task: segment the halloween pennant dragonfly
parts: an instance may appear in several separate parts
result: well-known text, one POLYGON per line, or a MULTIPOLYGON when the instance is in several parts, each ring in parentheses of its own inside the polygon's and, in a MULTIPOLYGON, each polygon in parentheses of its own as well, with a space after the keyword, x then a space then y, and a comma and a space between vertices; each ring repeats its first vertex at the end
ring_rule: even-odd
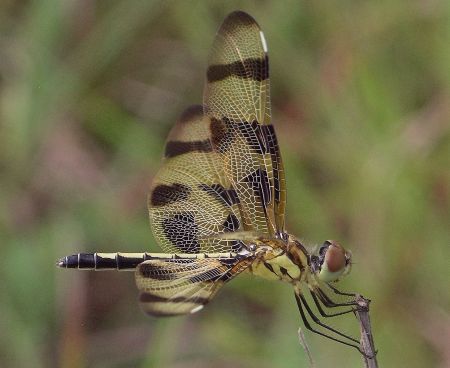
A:
POLYGON ((81 253, 64 257, 57 263, 61 268, 134 270, 137 287, 140 292, 139 303, 145 313, 155 316, 171 316, 195 313, 202 309, 226 283, 241 273, 246 272, 271 280, 280 280, 292 284, 300 314, 307 328, 324 336, 359 349, 359 341, 321 322, 314 314, 305 297, 306 292, 310 294, 320 314, 326 318, 354 311, 352 307, 340 312, 326 313, 324 309, 355 305, 354 294, 342 293, 331 284, 349 272, 351 267, 351 254, 335 241, 325 241, 316 252, 309 252, 298 239, 285 231, 286 184, 282 159, 271 117, 269 86, 269 68, 267 44, 260 27, 252 17, 242 11, 235 11, 226 18, 216 35, 207 71, 203 105, 192 106, 185 110, 171 131, 166 142, 164 160, 161 168, 155 177, 148 198, 148 206, 151 226, 156 240, 165 253, 81 253), (332 301, 331 293, 339 294, 347 301, 339 303, 332 301), (320 327, 313 326, 308 317, 320 327))

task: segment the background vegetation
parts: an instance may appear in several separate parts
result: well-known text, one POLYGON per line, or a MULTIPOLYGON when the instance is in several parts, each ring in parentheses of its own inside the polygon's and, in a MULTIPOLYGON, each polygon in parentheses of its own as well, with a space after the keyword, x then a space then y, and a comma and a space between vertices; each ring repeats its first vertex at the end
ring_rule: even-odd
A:
MULTIPOLYGON (((449 1, 271 1, 184 2, 60 0, 21 1, 3 0, 0 4, 0 363, 1 367, 307 367, 307 360, 295 334, 301 323, 290 286, 246 277, 235 279, 203 312, 191 317, 159 320, 146 318, 138 309, 133 273, 98 273, 62 271, 53 266, 59 257, 79 251, 140 251, 157 249, 148 225, 145 200, 148 186, 159 165, 165 136, 181 111, 189 104, 201 102, 207 56, 217 27, 229 12, 238 8, 253 14, 265 31, 270 50, 273 115, 287 168, 289 229, 310 244, 334 237, 351 248, 356 262, 350 275, 341 288, 358 291, 373 300, 371 312, 380 367, 450 367, 449 269, 450 45, 449 1)), ((305 332, 317 366, 359 367, 363 364, 356 351, 305 332)), ((358 336, 357 322, 351 316, 337 320, 336 325, 358 336)))

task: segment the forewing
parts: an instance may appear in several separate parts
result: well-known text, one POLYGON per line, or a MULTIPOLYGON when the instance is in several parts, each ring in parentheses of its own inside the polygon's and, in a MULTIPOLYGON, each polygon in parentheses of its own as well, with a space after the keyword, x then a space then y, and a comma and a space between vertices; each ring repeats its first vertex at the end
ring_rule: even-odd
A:
POLYGON ((237 193, 225 174, 223 170, 223 158, 213 150, 210 138, 209 119, 204 117, 202 106, 198 105, 189 108, 184 112, 172 130, 167 140, 163 165, 154 179, 148 199, 148 205, 150 220, 155 237, 162 249, 169 253, 193 253, 210 252, 219 253, 237 251, 241 245, 238 241, 222 239, 217 235, 229 232, 242 231, 242 220, 237 193))
POLYGON ((266 42, 263 34, 255 20, 244 12, 233 12, 225 19, 216 36, 207 72, 207 80, 204 97, 205 112, 210 118, 211 141, 213 150, 221 156, 225 174, 237 193, 241 201, 243 228, 270 236, 284 230, 285 188, 284 171, 274 129, 270 122, 269 65, 266 42))
POLYGON ((157 316, 173 316, 194 313, 202 309, 214 296, 223 285, 248 267, 250 259, 239 260, 232 258, 203 258, 199 259, 185 258, 169 259, 150 260, 140 264, 136 271, 136 284, 141 293, 139 299, 141 307, 146 314, 157 316))

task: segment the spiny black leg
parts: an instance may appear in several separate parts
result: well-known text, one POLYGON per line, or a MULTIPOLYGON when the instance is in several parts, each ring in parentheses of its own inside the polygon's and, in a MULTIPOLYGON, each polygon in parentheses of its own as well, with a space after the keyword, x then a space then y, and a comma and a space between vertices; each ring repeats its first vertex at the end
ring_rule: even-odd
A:
POLYGON ((335 329, 320 321, 309 306, 306 300, 302 294, 300 294, 299 297, 300 298, 302 303, 306 309, 309 315, 315 323, 324 328, 337 334, 338 335, 348 339, 354 342, 359 343, 359 341, 335 329))
POLYGON ((323 292, 324 291, 319 288, 315 288, 314 292, 315 292, 318 297, 326 307, 332 308, 336 307, 349 306, 358 305, 356 301, 347 302, 341 303, 337 303, 331 300, 328 295, 323 292))
POLYGON ((332 285, 331 283, 326 283, 327 286, 335 293, 339 295, 354 297, 355 297, 359 294, 355 293, 348 293, 340 291, 340 290, 333 286, 332 285))
POLYGON ((349 313, 354 312, 354 309, 351 309, 340 312, 328 314, 324 311, 320 303, 318 298, 312 290, 310 290, 310 293, 319 312, 323 317, 332 317, 341 315, 349 313))
POLYGON ((303 322, 306 328, 312 332, 313 332, 337 342, 341 343, 348 346, 356 348, 361 354, 365 355, 365 353, 361 350, 359 346, 352 344, 342 340, 338 339, 326 334, 312 328, 307 319, 305 314, 303 310, 302 303, 299 296, 295 293, 294 293, 300 314, 303 322))

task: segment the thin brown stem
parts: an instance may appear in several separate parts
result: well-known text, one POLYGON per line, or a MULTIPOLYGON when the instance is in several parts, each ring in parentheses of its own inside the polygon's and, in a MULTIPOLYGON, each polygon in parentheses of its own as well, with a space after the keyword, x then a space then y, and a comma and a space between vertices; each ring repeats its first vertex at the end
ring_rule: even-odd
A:
POLYGON ((363 353, 362 355, 365 366, 365 368, 378 368, 378 365, 376 357, 377 352, 374 347, 374 342, 371 327, 369 313, 369 308, 370 300, 365 298, 360 295, 356 296, 357 307, 355 313, 360 323, 360 329, 361 335, 360 346, 363 353))
POLYGON ((305 352, 308 358, 309 364, 309 368, 315 368, 315 363, 313 359, 312 355, 302 330, 301 327, 299 327, 298 332, 299 341, 305 352))

